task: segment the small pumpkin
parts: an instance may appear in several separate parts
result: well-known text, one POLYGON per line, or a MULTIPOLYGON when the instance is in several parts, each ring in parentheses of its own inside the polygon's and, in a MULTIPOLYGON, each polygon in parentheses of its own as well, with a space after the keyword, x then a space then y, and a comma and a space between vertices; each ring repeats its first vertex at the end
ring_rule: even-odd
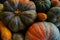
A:
POLYGON ((60 34, 58 28, 53 24, 49 22, 39 22, 32 24, 28 30, 26 34, 25 40, 60 40, 60 34))
POLYGON ((52 8, 48 11, 47 16, 48 16, 47 21, 50 22, 54 23, 56 26, 60 26, 60 7, 54 7, 52 8))
POLYGON ((28 3, 24 2, 17 2, 19 1, 15 2, 14 2, 10 0, 11 1, 8 0, 4 2, 4 10, 1 14, 0 12, 0 16, 1 18, 0 19, 4 21, 3 22, 6 26, 10 28, 10 30, 12 30, 14 32, 18 32, 20 30, 24 30, 26 27, 27 26, 34 22, 35 19, 37 15, 36 13, 36 9, 35 5, 32 1, 26 2, 28 3))
POLYGON ((12 36, 12 34, 9 29, 5 27, 3 23, 0 21, 0 26, 1 36, 2 40, 11 40, 12 36))
POLYGON ((60 6, 60 1, 58 0, 51 0, 52 7, 53 6, 60 6))
POLYGON ((13 34, 12 40, 23 40, 24 39, 22 35, 18 34, 13 34))
POLYGON ((38 19, 41 21, 43 21, 47 19, 47 15, 44 13, 38 13, 38 19))
POLYGON ((50 0, 33 0, 36 6, 37 13, 38 12, 44 12, 50 9, 51 4, 50 0))

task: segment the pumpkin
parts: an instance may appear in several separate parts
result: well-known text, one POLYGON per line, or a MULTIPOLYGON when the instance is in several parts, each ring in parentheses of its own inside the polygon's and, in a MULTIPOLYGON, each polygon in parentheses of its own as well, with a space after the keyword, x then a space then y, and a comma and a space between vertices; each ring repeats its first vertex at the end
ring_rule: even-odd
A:
POLYGON ((1 5, 0 3, 0 12, 2 12, 3 8, 4 8, 2 3, 1 5))
POLYGON ((48 11, 47 16, 48 16, 47 21, 50 22, 54 23, 56 26, 60 26, 60 7, 54 7, 52 8, 48 11))
POLYGON ((4 21, 2 22, 8 27, 10 27, 8 28, 14 32, 18 32, 20 30, 24 30, 26 27, 27 26, 33 23, 37 15, 36 13, 36 9, 35 5, 32 1, 26 2, 22 3, 24 2, 14 2, 10 0, 11 1, 7 0, 9 1, 5 1, 4 4, 4 9, 2 13, 0 13, 0 19, 4 21))
POLYGON ((32 24, 26 33, 25 40, 60 40, 60 37, 58 28, 53 24, 49 22, 38 22, 33 24, 32 24))
POLYGON ((44 13, 38 13, 38 19, 43 21, 47 19, 47 15, 44 13))
POLYGON ((14 34, 13 35, 12 40, 23 40, 24 39, 22 35, 16 33, 14 34))
POLYGON ((38 12, 44 12, 50 9, 51 4, 50 0, 33 0, 36 6, 37 13, 38 12))
POLYGON ((58 0, 51 0, 52 7, 53 6, 60 6, 60 1, 58 0))
POLYGON ((12 36, 12 34, 8 28, 6 28, 4 24, 0 21, 0 26, 1 36, 2 40, 11 40, 12 36))

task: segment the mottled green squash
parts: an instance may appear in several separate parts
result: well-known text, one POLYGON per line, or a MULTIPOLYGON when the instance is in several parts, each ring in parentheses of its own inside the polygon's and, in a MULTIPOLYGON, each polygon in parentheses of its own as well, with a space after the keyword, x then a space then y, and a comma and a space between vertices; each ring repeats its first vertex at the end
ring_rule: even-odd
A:
POLYGON ((50 0, 32 0, 34 1, 36 6, 37 12, 44 12, 48 10, 49 10, 49 9, 51 5, 51 4, 50 0))

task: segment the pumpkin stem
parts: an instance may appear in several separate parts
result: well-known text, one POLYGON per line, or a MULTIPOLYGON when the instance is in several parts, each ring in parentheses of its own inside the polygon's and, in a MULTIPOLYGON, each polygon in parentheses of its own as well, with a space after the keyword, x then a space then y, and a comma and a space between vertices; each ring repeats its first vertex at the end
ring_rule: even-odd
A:
POLYGON ((57 17, 57 20, 60 21, 60 17, 57 17))
POLYGON ((13 12, 18 15, 20 13, 21 13, 18 9, 13 12))

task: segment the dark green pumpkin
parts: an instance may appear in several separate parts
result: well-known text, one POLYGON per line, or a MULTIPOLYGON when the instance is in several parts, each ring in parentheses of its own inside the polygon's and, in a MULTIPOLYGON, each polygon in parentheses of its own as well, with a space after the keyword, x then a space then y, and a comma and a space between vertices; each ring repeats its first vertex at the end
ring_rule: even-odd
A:
POLYGON ((23 40, 25 38, 20 34, 13 34, 12 39, 13 40, 23 40))
POLYGON ((49 10, 49 9, 51 5, 51 4, 50 0, 32 0, 35 2, 36 6, 37 12, 44 12, 48 10, 49 10))
POLYGON ((48 16, 47 21, 54 23, 56 26, 60 26, 60 7, 54 7, 52 8, 48 11, 47 16, 48 16))
POLYGON ((0 12, 0 18, 6 26, 8 26, 13 32, 17 32, 17 31, 25 29, 26 27, 27 26, 34 22, 35 19, 37 15, 36 13, 36 9, 35 5, 32 1, 26 2, 28 3, 16 2, 18 3, 14 2, 16 3, 9 1, 5 1, 4 4, 4 10, 1 14, 0 12))

